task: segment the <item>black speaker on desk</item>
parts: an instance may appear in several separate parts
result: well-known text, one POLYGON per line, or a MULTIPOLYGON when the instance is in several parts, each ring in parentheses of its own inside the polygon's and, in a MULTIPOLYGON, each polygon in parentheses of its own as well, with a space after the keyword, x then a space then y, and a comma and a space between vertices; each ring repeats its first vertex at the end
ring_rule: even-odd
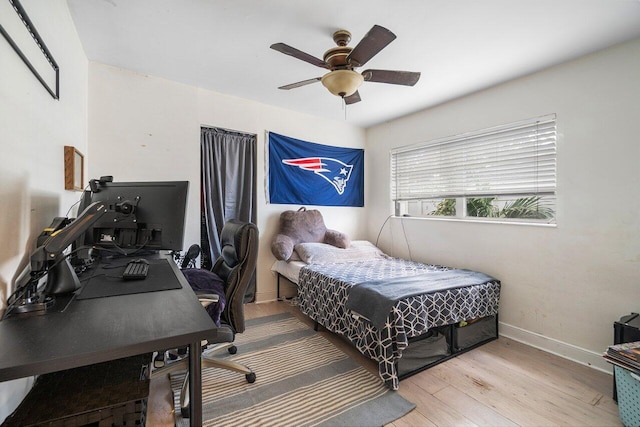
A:
POLYGON ((614 322, 614 344, 617 344, 629 342, 640 341, 640 314, 636 313, 632 313, 629 315, 621 317, 619 321, 614 322))
MULTIPOLYGON (((640 341, 640 314, 636 313, 632 313, 621 317, 619 321, 614 322, 614 344, 626 343, 631 342, 640 341)), ((614 373, 613 394, 613 398, 617 403, 617 394, 615 378, 615 372, 614 373)))

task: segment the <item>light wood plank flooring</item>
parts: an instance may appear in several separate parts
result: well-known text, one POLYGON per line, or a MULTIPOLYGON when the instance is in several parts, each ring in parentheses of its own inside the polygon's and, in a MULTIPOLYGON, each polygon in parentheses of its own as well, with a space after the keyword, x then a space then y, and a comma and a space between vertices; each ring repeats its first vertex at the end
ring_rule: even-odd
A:
MULTIPOLYGON (((398 392, 416 405, 416 409, 392 423, 390 427, 421 426, 621 426, 617 406, 611 398, 612 388, 612 376, 502 337, 497 340, 447 361, 402 381, 398 392)), ((147 424, 151 426, 173 426, 171 394, 166 380, 159 379, 152 381, 150 394, 147 424)), ((289 311, 311 326, 312 322, 286 301, 246 305, 246 318, 255 318, 289 311)), ((372 372, 377 375, 377 364, 363 357, 345 341, 321 328, 320 333, 372 372)), ((239 382, 245 378, 239 374, 239 382)))

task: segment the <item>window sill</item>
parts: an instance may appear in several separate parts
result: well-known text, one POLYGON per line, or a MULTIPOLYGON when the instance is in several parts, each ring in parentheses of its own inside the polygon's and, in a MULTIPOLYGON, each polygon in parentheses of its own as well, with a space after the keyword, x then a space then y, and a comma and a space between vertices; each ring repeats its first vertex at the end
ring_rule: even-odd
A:
POLYGON ((421 220, 432 221, 457 222, 468 223, 496 224, 505 225, 530 226, 548 228, 557 228, 557 223, 530 222, 526 222, 514 220, 512 221, 501 219, 492 220, 494 219, 468 218, 459 218, 439 217, 435 216, 431 217, 423 217, 405 215, 401 216, 394 216, 394 218, 401 219, 421 220))

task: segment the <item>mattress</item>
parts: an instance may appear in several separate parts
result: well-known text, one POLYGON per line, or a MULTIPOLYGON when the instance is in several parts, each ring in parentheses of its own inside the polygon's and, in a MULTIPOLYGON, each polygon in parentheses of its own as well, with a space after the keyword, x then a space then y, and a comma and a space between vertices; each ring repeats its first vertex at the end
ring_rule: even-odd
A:
POLYGON ((277 260, 272 266, 271 270, 281 275, 289 280, 293 283, 297 285, 298 281, 299 273, 302 267, 306 265, 303 261, 288 261, 277 260))

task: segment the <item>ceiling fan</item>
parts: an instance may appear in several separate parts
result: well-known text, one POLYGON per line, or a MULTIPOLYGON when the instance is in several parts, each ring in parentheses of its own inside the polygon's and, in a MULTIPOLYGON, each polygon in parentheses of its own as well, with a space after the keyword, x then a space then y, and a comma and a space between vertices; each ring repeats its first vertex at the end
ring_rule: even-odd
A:
POLYGON ((413 86, 420 79, 420 72, 369 69, 359 73, 353 69, 363 66, 397 37, 390 30, 378 25, 374 25, 358 44, 353 48, 347 46, 351 39, 351 34, 345 30, 338 30, 333 35, 333 39, 337 46, 326 51, 322 60, 283 43, 272 44, 270 48, 316 66, 330 70, 326 75, 278 87, 285 90, 296 88, 320 81, 332 94, 342 97, 347 105, 361 101, 358 89, 364 81, 413 86))

